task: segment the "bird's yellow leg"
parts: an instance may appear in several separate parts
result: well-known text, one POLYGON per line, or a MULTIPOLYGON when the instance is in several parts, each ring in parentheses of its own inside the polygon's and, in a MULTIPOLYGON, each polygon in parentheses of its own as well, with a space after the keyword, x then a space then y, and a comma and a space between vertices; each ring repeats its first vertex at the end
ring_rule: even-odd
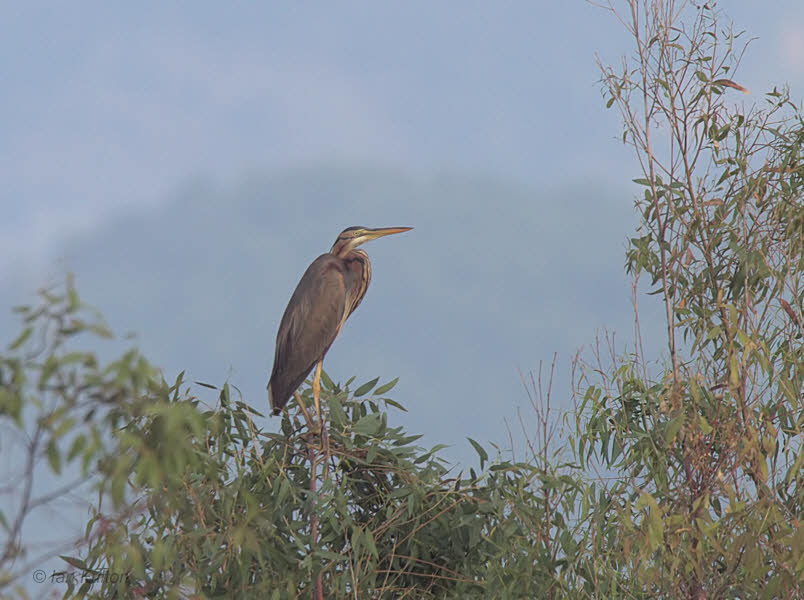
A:
POLYGON ((321 417, 320 404, 320 391, 321 389, 320 380, 322 368, 322 361, 319 361, 316 367, 312 385, 313 396, 319 427, 323 429, 323 422, 321 417))
POLYGON ((320 408, 320 392, 321 388, 320 381, 323 361, 320 361, 316 367, 312 387, 319 428, 318 432, 320 436, 324 451, 324 465, 323 478, 326 480, 328 476, 330 454, 327 428, 322 418, 320 408))
POLYGON ((303 401, 301 397, 298 392, 294 392, 294 396, 306 422, 309 430, 313 432, 317 431, 316 427, 307 411, 303 401))

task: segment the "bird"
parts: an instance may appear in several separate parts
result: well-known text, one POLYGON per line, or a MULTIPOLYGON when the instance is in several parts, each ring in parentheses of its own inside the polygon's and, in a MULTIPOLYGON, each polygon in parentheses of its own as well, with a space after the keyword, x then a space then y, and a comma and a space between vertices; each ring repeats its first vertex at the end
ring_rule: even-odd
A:
POLYGON ((371 279, 371 266, 367 253, 357 247, 369 241, 385 236, 410 231, 411 227, 370 228, 353 226, 345 229, 340 233, 328 253, 323 254, 313 261, 302 276, 284 312, 278 329, 273 367, 267 386, 269 404, 274 415, 280 414, 290 397, 294 395, 310 430, 321 433, 320 381, 323 359, 346 321, 362 301, 371 279), (315 366, 315 372, 312 385, 314 402, 318 425, 314 424, 296 390, 315 366))

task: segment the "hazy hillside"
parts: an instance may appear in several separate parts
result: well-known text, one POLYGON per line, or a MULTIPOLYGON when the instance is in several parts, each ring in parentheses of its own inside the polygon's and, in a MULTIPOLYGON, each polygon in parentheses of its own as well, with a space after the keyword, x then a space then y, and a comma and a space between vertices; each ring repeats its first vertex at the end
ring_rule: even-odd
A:
MULTIPOLYGON (((464 435, 505 442, 504 418, 515 419, 516 407, 527 403, 518 375, 559 352, 560 378, 555 400, 566 402, 569 360, 580 345, 591 342, 596 328, 616 328, 624 342, 632 335, 629 285, 622 271, 624 242, 634 223, 627 191, 608 190, 598 182, 580 182, 564 189, 533 190, 486 179, 451 174, 424 176, 378 169, 309 168, 273 174, 254 173, 230 184, 198 180, 189 184, 158 211, 132 214, 66 246, 57 263, 74 270, 82 296, 103 310, 116 332, 136 332, 136 341, 150 358, 166 368, 168 377, 185 368, 190 378, 217 383, 228 377, 258 409, 266 408, 264 388, 272 358, 276 328, 290 294, 308 263, 329 247, 342 227, 412 225, 413 232, 366 245, 375 270, 370 291, 328 356, 325 367, 335 379, 401 376, 394 396, 411 410, 402 417, 412 429, 427 433, 425 440, 457 443, 452 456, 465 456, 464 435)), ((29 275, 8 283, 9 303, 21 300, 19 289, 29 291, 42 282, 29 275)))

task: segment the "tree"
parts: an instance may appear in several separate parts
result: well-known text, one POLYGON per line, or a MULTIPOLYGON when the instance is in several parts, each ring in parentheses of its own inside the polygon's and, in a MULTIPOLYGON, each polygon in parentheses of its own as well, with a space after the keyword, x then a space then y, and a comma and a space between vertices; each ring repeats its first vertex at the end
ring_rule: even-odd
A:
MULTIPOLYGON (((157 371, 133 349, 105 365, 76 340, 112 336, 97 312, 81 304, 70 277, 62 289, 52 288, 42 290, 40 306, 20 306, 13 310, 20 316, 22 328, 0 359, 0 425, 3 435, 4 480, 0 492, 3 502, 0 514, 0 526, 7 536, 0 546, 0 595, 15 590, 18 595, 25 596, 22 577, 29 581, 34 568, 48 559, 82 546, 82 528, 51 528, 62 536, 61 542, 50 537, 43 549, 32 543, 29 532, 44 510, 56 510, 68 500, 78 500, 86 509, 93 488, 100 482, 114 482, 109 478, 116 448, 110 432, 118 428, 125 415, 120 409, 120 405, 135 406, 134 399, 143 398, 157 371)), ((118 495, 122 493, 121 480, 113 490, 118 495)), ((36 571, 34 575, 36 583, 45 583, 37 575, 45 571, 36 571)))
POLYGON ((580 369, 582 427, 576 447, 581 465, 597 462, 618 475, 605 483, 594 510, 595 595, 702 598, 764 597, 801 598, 804 573, 802 514, 804 473, 802 448, 804 357, 802 348, 804 291, 804 119, 786 90, 773 89, 761 105, 742 107, 731 100, 744 91, 736 72, 746 45, 712 5, 695 6, 670 0, 628 1, 618 16, 634 39, 635 53, 618 68, 601 65, 607 105, 619 108, 624 123, 622 140, 633 148, 643 173, 635 182, 644 189, 635 206, 643 219, 640 233, 630 241, 626 265, 631 274, 650 278, 651 293, 661 298, 666 309, 667 357, 659 372, 652 372, 638 339, 634 353, 580 369))

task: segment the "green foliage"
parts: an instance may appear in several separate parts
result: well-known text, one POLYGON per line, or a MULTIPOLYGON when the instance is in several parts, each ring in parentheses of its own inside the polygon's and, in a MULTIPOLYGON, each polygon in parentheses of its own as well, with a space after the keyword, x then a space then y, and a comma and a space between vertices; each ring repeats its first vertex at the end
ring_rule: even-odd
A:
MULTIPOLYGON (((118 445, 110 433, 121 426, 132 411, 147 411, 150 397, 158 391, 153 386, 156 372, 136 351, 131 350, 107 364, 102 364, 95 354, 82 348, 90 338, 109 338, 110 333, 96 313, 80 302, 72 281, 69 277, 63 289, 45 289, 40 294, 42 302, 39 306, 21 306, 14 309, 22 322, 22 329, 0 357, 0 423, 4 431, 3 449, 8 477, 2 489, 5 513, 0 513, 0 525, 7 537, 0 548, 0 594, 14 588, 22 595, 22 588, 15 587, 22 576, 30 577, 29 562, 34 556, 41 561, 56 555, 58 551, 34 552, 22 535, 25 525, 36 519, 37 513, 70 495, 87 495, 93 484, 107 479, 119 465, 118 445)), ((62 531, 78 544, 80 529, 62 531)), ((122 504, 124 487, 119 485, 114 489, 117 502, 122 504)))
MULTIPOLYGON (((92 541, 80 564, 86 571, 130 574, 126 582, 87 584, 75 593, 104 597, 135 593, 150 598, 171 597, 182 589, 204 597, 293 598, 312 592, 312 583, 320 574, 325 597, 422 598, 487 598, 493 589, 501 597, 520 597, 524 590, 534 594, 548 586, 562 563, 533 538, 534 524, 541 520, 540 503, 530 488, 536 473, 531 465, 496 461, 482 477, 451 477, 436 448, 426 451, 399 427, 391 427, 377 397, 358 398, 325 382, 323 395, 331 420, 325 441, 302 432, 298 419, 283 416, 280 434, 263 432, 252 421, 256 413, 240 400, 233 400, 231 387, 221 387, 216 408, 202 412, 196 400, 180 393, 181 379, 161 393, 162 403, 132 418, 118 434, 122 446, 119 460, 126 470, 114 471, 112 480, 125 480, 125 497, 136 498, 129 511, 116 521, 99 511, 87 527, 92 541), (533 568, 539 557, 546 559, 541 568, 533 568)), ((364 396, 377 380, 356 388, 364 396)), ((556 484, 564 487, 576 485, 571 479, 556 484)))
POLYGON ((644 174, 633 181, 643 188, 636 203, 643 225, 627 251, 627 269, 638 277, 645 274, 666 308, 668 360, 658 374, 652 374, 640 353, 591 365, 580 375, 578 458, 582 466, 599 465, 618 476, 602 482, 596 518, 599 586, 619 592, 652 597, 760 598, 801 597, 804 566, 802 439, 804 364, 802 314, 804 303, 804 119, 785 91, 768 93, 764 107, 730 106, 726 95, 745 90, 733 80, 742 53, 735 46, 741 36, 718 24, 719 13, 708 5, 681 10, 675 2, 663 0, 644 12, 633 1, 626 21, 637 45, 634 59, 621 73, 604 67, 604 83, 610 104, 622 110, 625 142, 634 147, 644 174))
MULTIPOLYGON (((579 481, 547 464, 518 463, 495 458, 479 442, 468 440, 481 457, 480 473, 454 474, 439 454, 443 443, 427 450, 416 445, 419 438, 389 424, 386 407, 400 407, 386 395, 397 380, 379 386, 376 379, 351 390, 338 387, 324 373, 322 399, 329 427, 326 438, 311 437, 289 410, 283 415, 279 433, 266 432, 257 424, 263 416, 240 399, 235 388, 197 384, 218 391, 216 405, 208 407, 193 395, 182 373, 170 384, 133 349, 104 365, 92 352, 75 350, 86 335, 109 335, 99 320, 88 319, 69 280, 64 295, 45 292, 41 307, 20 309, 24 331, 1 361, 5 420, 21 431, 33 427, 29 478, 58 474, 75 465, 97 500, 89 505, 91 515, 72 555, 63 555, 65 572, 54 580, 64 586, 64 597, 250 597, 293 598, 311 594, 318 580, 326 597, 419 598, 514 598, 569 591, 579 577, 574 567, 584 550, 576 541, 570 514, 582 489, 579 481)), ((23 512, 13 520, 14 536, 8 539, 8 566, 25 553, 18 531, 30 512, 23 512)), ((26 572, 8 572, 0 589, 25 594, 14 582, 26 572)), ((311 402, 309 387, 303 392, 304 402, 311 402)))

